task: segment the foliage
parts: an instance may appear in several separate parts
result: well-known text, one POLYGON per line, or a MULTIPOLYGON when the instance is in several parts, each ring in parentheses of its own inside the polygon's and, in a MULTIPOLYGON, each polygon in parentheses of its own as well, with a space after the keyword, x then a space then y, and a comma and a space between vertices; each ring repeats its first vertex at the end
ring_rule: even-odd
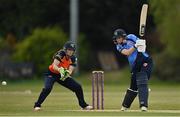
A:
POLYGON ((154 14, 155 20, 157 24, 159 32, 161 33, 160 38, 162 42, 166 45, 166 50, 170 56, 176 57, 180 58, 180 51, 176 51, 179 50, 180 50, 179 42, 180 24, 180 11, 179 7, 180 5, 180 1, 178 0, 169 1, 165 0, 152 0, 150 1, 153 14, 154 14))
MULTIPOLYGON (((50 27, 43 29, 39 28, 35 29, 31 35, 27 37, 21 42, 18 44, 17 45, 16 50, 13 56, 14 60, 19 61, 23 61, 30 62, 34 63, 36 69, 36 73, 40 74, 41 73, 46 70, 49 64, 51 64, 52 61, 51 60, 53 55, 58 49, 62 48, 64 44, 67 40, 67 36, 66 35, 60 28, 56 27, 54 27, 48 28, 50 27)), ((88 42, 83 34, 80 34, 80 35, 77 42, 78 42, 78 62, 82 71, 90 69, 88 62, 91 59, 90 46, 88 42)))
POLYGON ((4 39, 1 37, 0 38, 0 49, 4 48, 5 43, 6 44, 4 39))
POLYGON ((164 52, 160 54, 155 56, 154 58, 155 60, 155 70, 154 70, 156 75, 157 75, 159 79, 164 80, 169 80, 180 81, 180 76, 179 78, 180 74, 179 70, 180 68, 180 60, 178 58, 174 58, 174 57, 168 55, 168 53, 164 52))
MULTIPOLYGON (((144 2, 147 2, 147 0, 136 1, 128 0, 88 0, 79 0, 79 7, 80 31, 86 34, 87 39, 91 43, 93 43, 93 48, 98 49, 110 49, 112 46, 112 44, 110 45, 113 30, 120 27, 125 28, 127 32, 136 33, 138 32, 139 17, 141 6, 144 2), (96 46, 94 43, 98 44, 100 46, 96 46), (103 38, 103 44, 101 43, 103 38)), ((70 0, 0 0, 0 32, 4 35, 9 32, 15 33, 17 39, 22 39, 37 27, 45 27, 53 25, 58 25, 62 27, 65 32, 69 32, 69 18, 70 14, 69 5, 70 0)))
POLYGON ((142 4, 148 0, 143 0, 139 1, 135 0, 102 0, 83 0, 81 1, 80 2, 80 14, 81 24, 80 26, 82 31, 86 33, 88 41, 89 40, 92 44, 93 42, 93 48, 100 50, 106 50, 113 47, 112 40, 111 41, 113 31, 118 28, 124 28, 127 32, 128 33, 138 33, 139 21, 140 12, 142 4), (103 45, 102 43, 103 40, 103 45), (98 45, 100 46, 95 46, 98 45))
POLYGON ((180 80, 179 75, 180 75, 178 70, 180 69, 179 67, 180 65, 180 48, 179 44, 180 22, 180 11, 179 7, 180 5, 180 1, 178 0, 169 1, 165 0, 151 0, 150 2, 151 4, 152 12, 154 15, 155 20, 157 25, 158 31, 159 33, 160 31, 160 39, 161 41, 165 46, 164 52, 158 55, 157 56, 155 60, 156 64, 156 68, 155 71, 159 78, 162 79, 180 80))
POLYGON ((84 36, 86 35, 80 34, 78 40, 77 44, 78 42, 78 50, 79 54, 78 52, 78 57, 79 63, 78 61, 80 68, 80 70, 85 71, 85 70, 89 70, 91 66, 91 64, 89 64, 89 60, 90 62, 92 58, 91 54, 92 55, 91 51, 90 50, 90 44, 86 37, 84 36))
POLYGON ((19 39, 25 38, 23 37, 29 34, 29 33, 37 27, 43 27, 49 25, 53 25, 58 24, 65 27, 66 25, 69 21, 67 20, 68 16, 68 12, 69 1, 67 0, 0 0, 0 26, 0 34, 5 35, 6 35, 6 33, 10 32, 14 33, 17 37, 18 39, 21 38, 19 39))
MULTIPOLYGON (((147 2, 147 0, 136 1, 128 0, 98 0, 100 1, 94 0, 79 0, 79 21, 80 19, 79 26, 79 32, 84 33, 86 38, 84 42, 87 42, 91 47, 93 51, 94 57, 90 56, 96 60, 92 61, 87 61, 90 63, 96 65, 100 63, 95 59, 98 51, 112 51, 114 46, 111 39, 113 30, 120 27, 126 29, 127 33, 138 33, 139 17, 142 4, 147 2)), ((44 28, 45 27, 56 25, 60 26, 65 32, 69 31, 70 8, 69 6, 70 0, 0 0, 0 36, 1 34, 5 37, 9 32, 13 33, 18 41, 24 39, 28 35, 35 29, 38 27, 44 28)), ((81 59, 85 57, 80 55, 79 59, 83 60, 84 62, 80 62, 80 68, 84 64, 82 68, 85 68, 89 69, 90 65, 86 63, 85 65, 85 60, 81 59)), ((84 53, 91 54, 86 52, 85 52, 84 48, 79 50, 84 53)), ((80 46, 84 46, 85 48, 84 44, 80 46)), ((88 57, 88 59, 92 59, 88 57)))
POLYGON ((67 37, 65 33, 60 28, 56 27, 48 27, 44 29, 39 28, 35 29, 32 33, 32 35, 28 36, 21 42, 17 45, 16 50, 13 56, 14 59, 18 61, 23 61, 30 62, 34 63, 35 68, 37 69, 36 71, 38 74, 41 73, 46 70, 51 61, 53 55, 58 49, 62 48, 64 44, 67 40, 67 37))

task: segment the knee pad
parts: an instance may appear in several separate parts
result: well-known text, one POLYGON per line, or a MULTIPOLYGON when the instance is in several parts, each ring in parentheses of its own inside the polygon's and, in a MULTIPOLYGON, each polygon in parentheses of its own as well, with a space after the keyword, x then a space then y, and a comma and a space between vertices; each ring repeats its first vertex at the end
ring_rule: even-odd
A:
POLYGON ((129 108, 137 95, 137 91, 135 91, 131 89, 127 89, 124 99, 122 105, 123 106, 127 108, 129 108))

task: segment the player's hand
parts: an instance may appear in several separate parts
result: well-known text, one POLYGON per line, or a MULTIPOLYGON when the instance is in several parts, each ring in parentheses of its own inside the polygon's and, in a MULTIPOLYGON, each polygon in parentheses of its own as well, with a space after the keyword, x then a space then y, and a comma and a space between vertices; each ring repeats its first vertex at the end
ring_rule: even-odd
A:
POLYGON ((138 48, 140 46, 146 46, 146 40, 140 39, 138 39, 135 44, 135 47, 138 48))
POLYGON ((70 71, 66 69, 65 69, 64 73, 64 77, 69 77, 70 75, 70 71))
POLYGON ((60 72, 61 77, 64 77, 65 75, 65 69, 63 67, 59 67, 61 68, 58 68, 59 74, 60 72))
POLYGON ((135 47, 137 48, 138 52, 145 52, 146 50, 146 40, 138 39, 136 42, 135 47))
POLYGON ((137 50, 139 51, 137 52, 145 52, 146 50, 146 46, 144 45, 140 45, 142 46, 138 46, 137 50))
POLYGON ((70 77, 70 71, 66 69, 63 68, 63 70, 60 80, 64 81, 66 78, 70 77))

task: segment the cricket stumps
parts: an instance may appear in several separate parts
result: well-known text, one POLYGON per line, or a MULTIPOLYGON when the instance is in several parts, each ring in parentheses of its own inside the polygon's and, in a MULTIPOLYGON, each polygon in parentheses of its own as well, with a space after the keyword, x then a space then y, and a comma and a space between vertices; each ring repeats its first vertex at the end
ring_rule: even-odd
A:
POLYGON ((99 110, 102 109, 103 111, 104 107, 104 71, 92 71, 92 104, 94 111, 95 109, 99 110))

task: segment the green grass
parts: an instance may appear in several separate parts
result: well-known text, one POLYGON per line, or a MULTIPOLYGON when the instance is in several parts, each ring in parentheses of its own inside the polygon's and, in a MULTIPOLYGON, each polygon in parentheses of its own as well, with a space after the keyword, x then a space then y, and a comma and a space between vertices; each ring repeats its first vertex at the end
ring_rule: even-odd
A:
MULTIPOLYGON (((159 81, 154 78, 150 81, 150 86, 151 90, 149 100, 149 112, 140 112, 138 101, 138 97, 133 103, 130 111, 126 112, 120 112, 120 106, 123 99, 124 94, 129 85, 129 77, 126 70, 122 72, 117 71, 113 72, 106 72, 105 75, 105 93, 104 91, 105 97, 105 111, 82 111, 78 105, 77 100, 75 96, 72 92, 56 83, 51 93, 43 104, 42 111, 38 112, 34 112, 32 108, 43 86, 43 80, 30 80, 8 81, 8 86, 0 86, 0 116, 161 116, 180 116, 180 92, 179 94, 180 87, 180 83, 174 82, 163 82, 159 81)), ((82 84, 84 90, 85 100, 91 104, 91 82, 90 80, 91 74, 86 74, 81 76, 75 79, 82 84)))

